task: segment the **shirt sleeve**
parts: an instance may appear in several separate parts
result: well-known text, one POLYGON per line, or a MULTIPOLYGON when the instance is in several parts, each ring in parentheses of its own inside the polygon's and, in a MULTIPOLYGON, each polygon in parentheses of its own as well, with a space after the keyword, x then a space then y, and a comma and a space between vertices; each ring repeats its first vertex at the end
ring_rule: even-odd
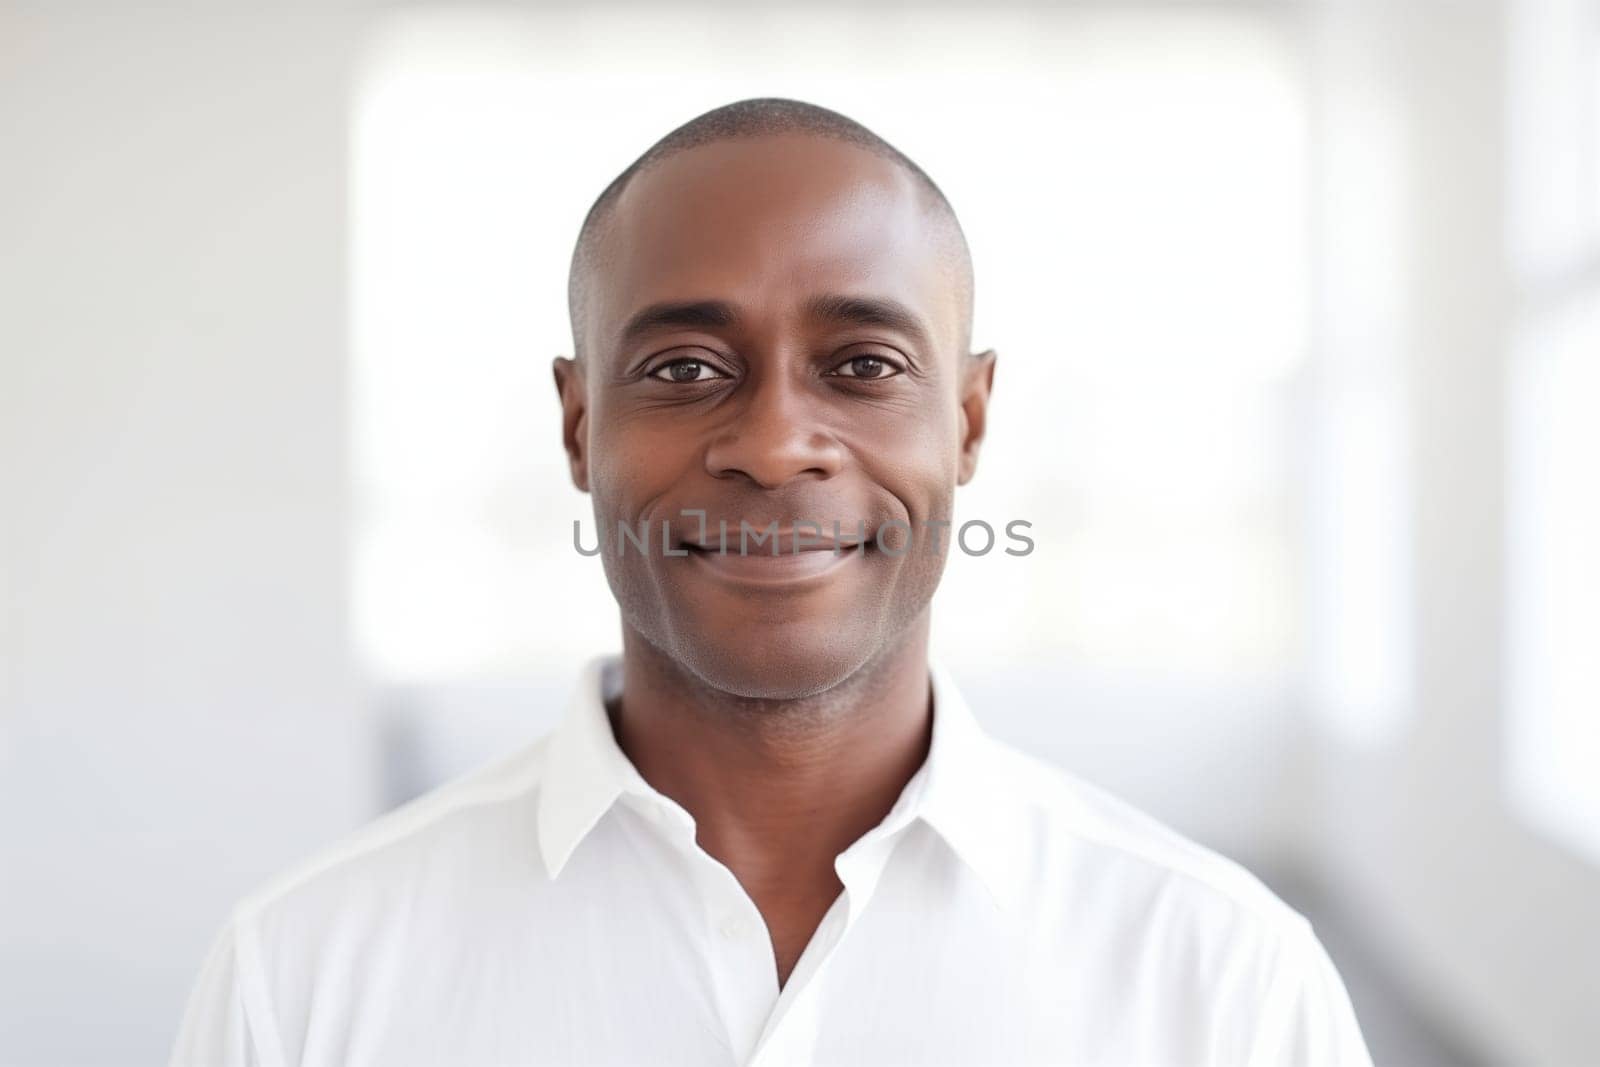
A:
POLYGON ((211 944, 189 996, 170 1061, 171 1067, 258 1067, 261 1061, 251 1037, 240 977, 237 923, 231 918, 211 944))
POLYGON ((1271 1011, 1266 1015, 1249 1062, 1254 1067, 1372 1067, 1372 1062, 1344 982, 1309 922, 1301 918, 1288 933, 1271 994, 1271 1011))

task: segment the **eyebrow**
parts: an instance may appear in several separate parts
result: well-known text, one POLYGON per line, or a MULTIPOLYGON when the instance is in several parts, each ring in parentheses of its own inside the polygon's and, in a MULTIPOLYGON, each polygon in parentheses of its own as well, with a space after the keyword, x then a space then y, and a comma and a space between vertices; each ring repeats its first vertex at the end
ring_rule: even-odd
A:
POLYGON ((831 322, 854 325, 883 327, 909 336, 921 351, 931 353, 933 347, 931 334, 921 318, 907 306, 893 299, 876 297, 856 297, 844 295, 824 294, 813 298, 806 304, 806 311, 809 316, 831 322))
MULTIPOLYGON (((822 294, 808 300, 804 310, 808 317, 834 323, 881 327, 900 332, 912 338, 923 351, 932 351, 932 336, 919 316, 904 304, 889 298, 852 296, 840 294, 822 294)), ((621 330, 620 341, 624 348, 656 331, 674 328, 724 328, 738 324, 739 315, 731 304, 717 300, 661 302, 647 306, 630 317, 621 330)))
POLYGON ((625 347, 658 330, 685 327, 708 328, 726 327, 737 323, 738 316, 731 305, 721 301, 708 300, 704 301, 665 302, 649 305, 630 317, 622 329, 620 336, 621 344, 625 347))

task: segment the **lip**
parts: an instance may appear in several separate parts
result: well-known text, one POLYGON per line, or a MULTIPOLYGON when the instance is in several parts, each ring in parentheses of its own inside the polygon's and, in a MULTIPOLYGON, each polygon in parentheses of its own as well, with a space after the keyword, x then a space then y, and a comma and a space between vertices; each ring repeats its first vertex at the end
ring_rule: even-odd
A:
POLYGON ((829 541, 798 551, 780 551, 777 555, 753 552, 742 555, 735 551, 721 553, 716 545, 704 549, 688 542, 683 546, 689 550, 689 559, 694 566, 724 580, 744 585, 772 587, 806 584, 821 580, 856 562, 866 549, 857 543, 839 542, 837 553, 834 542, 829 541))
MULTIPOLYGON (((770 535, 766 527, 745 523, 744 527, 748 532, 748 536, 762 538, 755 548, 762 550, 775 541, 781 554, 793 553, 796 540, 797 527, 785 527, 770 535)), ((807 541, 807 546, 799 551, 818 550, 830 550, 836 546, 847 548, 869 541, 870 537, 856 539, 831 537, 809 528, 799 530, 799 535, 807 541)), ((704 544, 685 537, 678 540, 677 547, 686 547, 698 550, 716 552, 722 543, 714 538, 704 544)), ((739 532, 730 527, 726 530, 727 542, 730 547, 738 543, 739 532)))

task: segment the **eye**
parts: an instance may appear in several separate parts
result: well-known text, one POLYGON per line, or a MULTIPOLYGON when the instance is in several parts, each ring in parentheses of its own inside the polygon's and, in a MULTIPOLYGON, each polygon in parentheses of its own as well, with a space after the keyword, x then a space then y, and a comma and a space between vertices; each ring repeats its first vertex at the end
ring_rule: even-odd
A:
POLYGON ((831 373, 841 377, 864 379, 878 379, 890 377, 903 373, 904 369, 898 363, 886 356, 875 354, 862 354, 849 358, 831 373))
POLYGON ((650 371, 648 377, 658 380, 681 384, 703 382, 720 378, 728 377, 706 361, 690 357, 683 357, 666 362, 650 371))

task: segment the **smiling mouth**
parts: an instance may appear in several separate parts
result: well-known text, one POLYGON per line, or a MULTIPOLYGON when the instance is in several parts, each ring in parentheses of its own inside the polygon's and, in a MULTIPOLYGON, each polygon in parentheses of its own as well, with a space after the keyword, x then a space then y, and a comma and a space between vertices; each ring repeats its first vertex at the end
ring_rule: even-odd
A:
POLYGON ((704 545, 686 541, 679 546, 689 552, 688 560, 720 577, 746 584, 786 585, 830 575, 872 551, 870 542, 835 542, 826 538, 815 544, 806 544, 795 552, 792 535, 779 541, 775 555, 770 543, 750 547, 741 555, 738 544, 730 540, 725 553, 718 542, 704 545))

